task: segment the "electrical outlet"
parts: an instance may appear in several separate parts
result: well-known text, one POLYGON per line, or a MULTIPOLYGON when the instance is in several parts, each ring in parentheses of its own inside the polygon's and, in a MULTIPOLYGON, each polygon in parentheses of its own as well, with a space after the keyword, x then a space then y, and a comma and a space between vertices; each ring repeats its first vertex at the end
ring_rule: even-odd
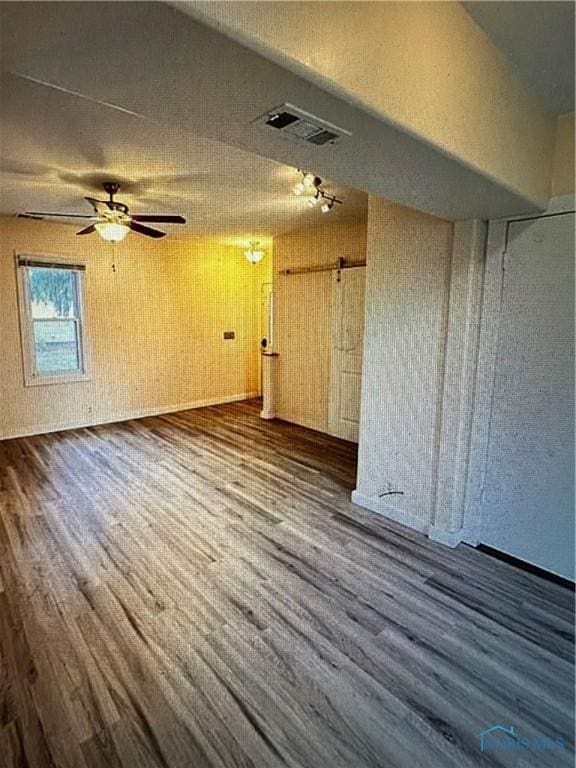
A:
POLYGON ((233 331, 224 331, 223 336, 224 340, 236 339, 235 338, 235 332, 233 331))

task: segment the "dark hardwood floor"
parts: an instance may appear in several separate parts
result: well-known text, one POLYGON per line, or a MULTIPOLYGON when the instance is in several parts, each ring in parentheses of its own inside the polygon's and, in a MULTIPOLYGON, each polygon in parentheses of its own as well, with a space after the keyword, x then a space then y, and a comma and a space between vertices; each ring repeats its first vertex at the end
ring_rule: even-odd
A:
POLYGON ((0 443, 0 766, 64 767, 311 768, 526 766, 573 766, 574 593, 468 547, 449 550, 349 503, 355 472, 355 446, 284 423, 259 421, 254 401, 0 443), (480 751, 480 732, 493 726, 513 727, 530 748, 480 751), (544 737, 565 739, 565 749, 545 749, 544 737))

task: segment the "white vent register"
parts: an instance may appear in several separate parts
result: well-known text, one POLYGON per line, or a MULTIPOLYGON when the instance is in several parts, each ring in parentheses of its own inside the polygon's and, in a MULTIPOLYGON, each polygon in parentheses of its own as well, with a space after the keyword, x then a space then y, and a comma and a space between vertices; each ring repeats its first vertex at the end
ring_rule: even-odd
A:
POLYGON ((285 138, 302 143, 311 144, 317 146, 335 146, 343 137, 352 136, 350 132, 305 111, 289 103, 285 103, 271 110, 257 119, 252 123, 263 126, 272 131, 279 131, 285 138))

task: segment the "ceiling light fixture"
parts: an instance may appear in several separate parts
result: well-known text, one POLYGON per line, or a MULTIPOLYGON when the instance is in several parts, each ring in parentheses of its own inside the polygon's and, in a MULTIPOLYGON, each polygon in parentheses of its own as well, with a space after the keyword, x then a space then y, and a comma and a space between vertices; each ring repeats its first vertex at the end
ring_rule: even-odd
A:
POLYGON ((122 223, 113 221, 108 221, 106 222, 100 222, 95 224, 94 226, 99 235, 105 240, 109 242, 119 242, 123 240, 130 230, 128 226, 122 223))
POLYGON ((321 206, 321 210, 323 214, 329 213, 333 209, 335 202, 335 198, 324 196, 324 201, 321 206))
POLYGON ((250 247, 243 253, 248 261, 254 264, 258 263, 264 258, 265 254, 264 250, 257 249, 258 244, 257 240, 249 243, 250 247))
POLYGON ((321 179, 313 174, 308 172, 299 170, 302 176, 301 180, 295 184, 292 191, 296 195, 301 195, 307 192, 312 192, 317 190, 321 183, 321 179))
POLYGON ((120 187, 118 182, 107 181, 102 185, 108 196, 108 200, 101 200, 86 195, 85 200, 93 207, 93 213, 89 215, 74 213, 61 213, 35 212, 29 211, 18 213, 18 217, 36 220, 65 218, 84 219, 89 223, 74 234, 81 236, 91 235, 95 232, 99 234, 103 240, 114 243, 122 241, 130 231, 155 239, 164 237, 166 233, 160 230, 147 226, 148 223, 186 224, 185 218, 179 215, 151 214, 130 214, 127 204, 114 199, 120 187))
POLYGON ((292 190, 294 194, 299 196, 306 195, 306 203, 308 207, 315 208, 321 203, 320 208, 323 214, 328 213, 334 208, 335 204, 341 205, 342 201, 336 197, 325 192, 322 186, 322 179, 312 173, 298 169, 302 177, 300 181, 296 183, 292 190))

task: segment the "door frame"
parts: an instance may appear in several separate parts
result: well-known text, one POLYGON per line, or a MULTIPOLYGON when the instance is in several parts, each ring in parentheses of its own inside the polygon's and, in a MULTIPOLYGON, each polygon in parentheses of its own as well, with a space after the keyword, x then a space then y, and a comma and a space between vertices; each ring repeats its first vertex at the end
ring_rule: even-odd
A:
POLYGON ((500 329, 509 225, 514 222, 533 220, 575 211, 575 195, 571 194, 552 199, 546 209, 540 212, 490 221, 488 231, 484 280, 481 303, 481 317, 475 390, 474 395, 468 469, 464 508, 462 540, 475 546, 479 544, 480 539, 482 504, 487 468, 496 374, 496 367, 500 337, 500 329))
POLYGON ((265 335, 267 339, 267 347, 269 351, 272 346, 274 333, 273 328, 273 314, 274 310, 273 295, 273 280, 260 283, 258 311, 258 345, 259 349, 258 360, 258 387, 259 395, 263 394, 263 373, 261 340, 265 335), (266 298, 267 300, 267 314, 268 332, 266 332, 265 324, 263 321, 263 305, 266 298))

